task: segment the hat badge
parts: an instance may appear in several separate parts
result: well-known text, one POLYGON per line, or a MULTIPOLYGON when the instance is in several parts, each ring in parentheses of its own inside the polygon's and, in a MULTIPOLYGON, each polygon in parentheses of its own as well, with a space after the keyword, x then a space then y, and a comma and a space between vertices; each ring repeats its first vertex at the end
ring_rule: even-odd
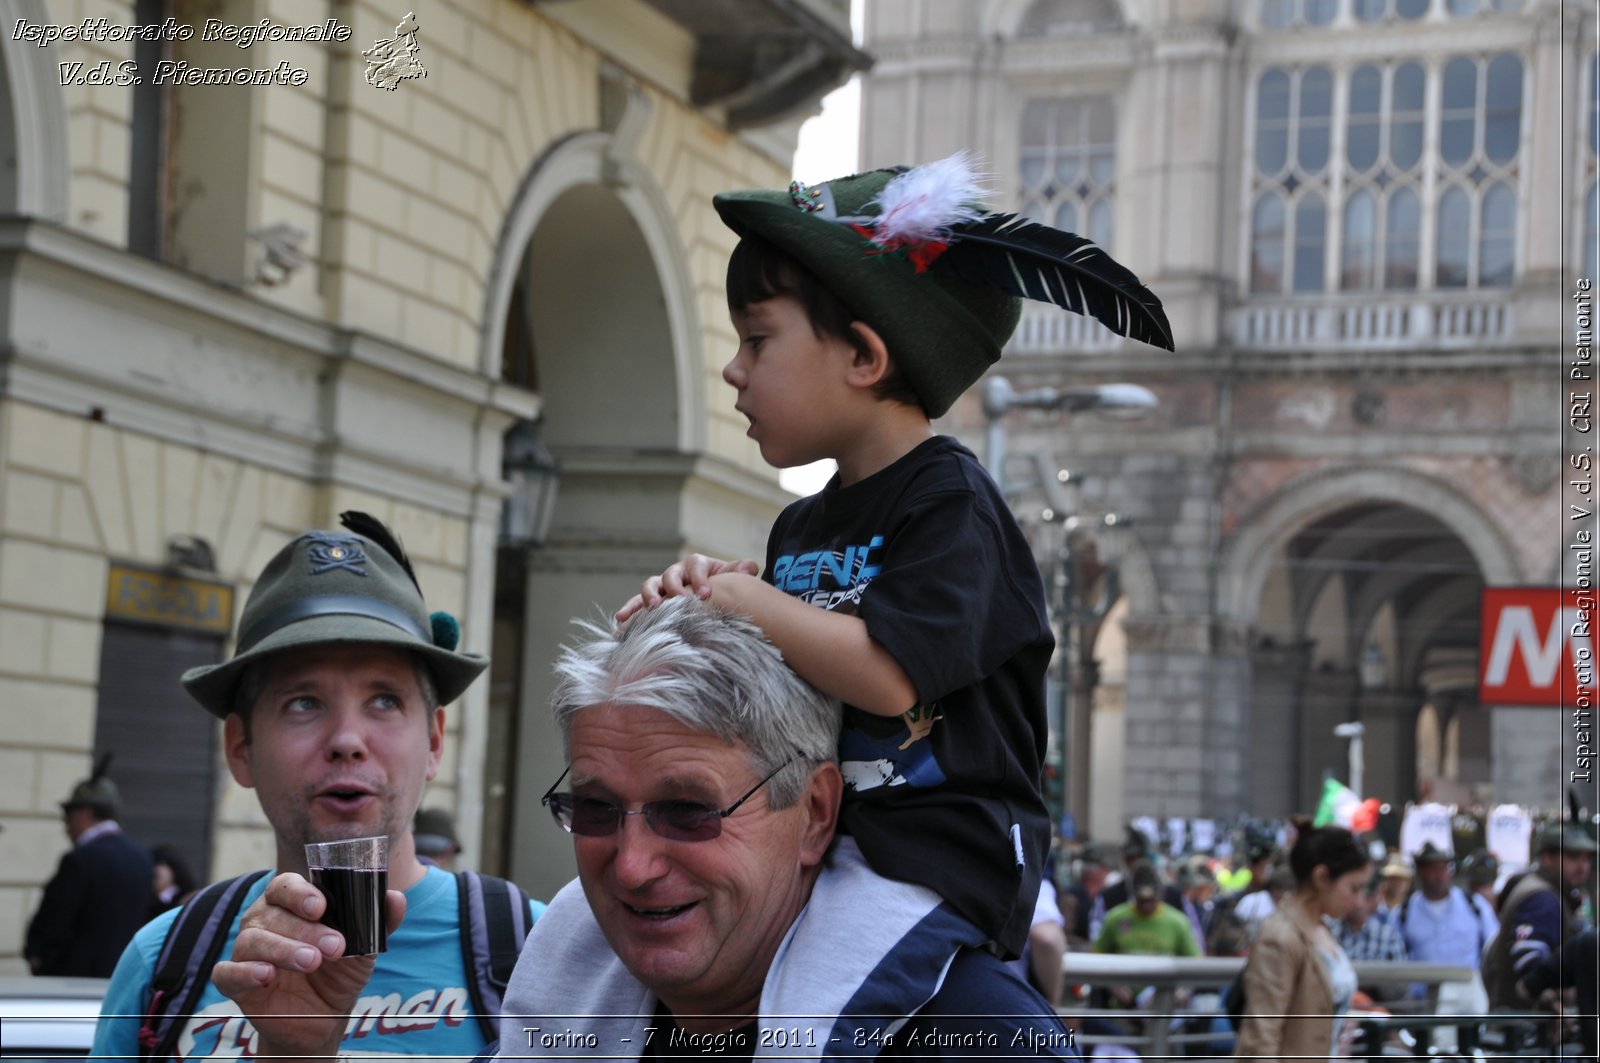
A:
POLYGON ((824 207, 819 189, 811 188, 797 180, 790 182, 788 190, 789 196, 796 207, 808 213, 814 213, 822 211, 824 207))
POLYGON ((367 575, 365 567, 367 560, 359 539, 352 537, 310 534, 305 537, 308 541, 308 557, 311 575, 320 575, 339 568, 361 576, 367 575))

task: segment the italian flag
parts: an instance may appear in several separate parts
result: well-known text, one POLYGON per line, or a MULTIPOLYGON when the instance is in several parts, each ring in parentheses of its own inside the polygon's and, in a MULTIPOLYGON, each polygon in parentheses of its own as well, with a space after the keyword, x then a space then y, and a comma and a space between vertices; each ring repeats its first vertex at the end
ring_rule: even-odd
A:
POLYGON ((1313 827, 1321 827, 1331 825, 1351 829, 1362 809, 1362 799, 1345 785, 1330 776, 1325 781, 1320 801, 1313 820, 1313 827))
POLYGON ((1381 802, 1375 797, 1363 800, 1344 784, 1330 776, 1325 782, 1323 792, 1313 820, 1313 827, 1332 825, 1342 827, 1358 834, 1376 829, 1381 802))

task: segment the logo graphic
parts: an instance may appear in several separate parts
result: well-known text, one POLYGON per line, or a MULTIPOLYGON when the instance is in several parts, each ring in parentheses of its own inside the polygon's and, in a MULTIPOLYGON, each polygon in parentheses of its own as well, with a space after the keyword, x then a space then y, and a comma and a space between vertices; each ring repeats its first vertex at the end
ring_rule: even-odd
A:
POLYGON ((418 59, 419 45, 417 39, 419 25, 414 14, 409 12, 397 26, 393 38, 376 42, 373 47, 361 52, 367 63, 364 79, 372 86, 393 91, 402 80, 425 77, 427 72, 418 59))
POLYGON ((884 786, 936 787, 945 783, 946 777, 934 754, 931 742, 924 742, 933 724, 944 717, 935 703, 914 709, 895 719, 871 717, 864 713, 852 712, 840 738, 839 766, 848 790, 862 792, 884 786))
POLYGON ((367 574, 364 566, 367 562, 360 540, 353 537, 341 536, 308 535, 308 559, 311 564, 311 575, 320 575, 335 569, 343 569, 362 576, 367 574))

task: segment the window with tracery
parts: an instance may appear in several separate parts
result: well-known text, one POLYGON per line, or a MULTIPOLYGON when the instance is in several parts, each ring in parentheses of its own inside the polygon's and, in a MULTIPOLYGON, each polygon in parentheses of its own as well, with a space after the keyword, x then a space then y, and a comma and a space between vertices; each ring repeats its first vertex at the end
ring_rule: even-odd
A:
POLYGON ((1115 135, 1114 110, 1109 97, 1031 100, 1024 108, 1021 120, 1019 214, 1089 238, 1101 246, 1110 249, 1113 235, 1113 209, 1115 189, 1115 135))
MULTIPOLYGON (((1515 274, 1524 67, 1518 55, 1507 53, 1454 56, 1433 63, 1419 56, 1367 62, 1345 69, 1321 65, 1267 67, 1256 76, 1254 84, 1248 282, 1252 293, 1315 294, 1324 292, 1509 287, 1515 274)), ((1412 18, 1402 0, 1357 2, 1353 13, 1389 18, 1412 18)))
POLYGON ((1259 23, 1263 30, 1286 30, 1323 27, 1337 24, 1362 26, 1377 23, 1399 23, 1418 22, 1433 17, 1445 19, 1464 19, 1517 13, 1522 7, 1524 0, 1260 0, 1259 23))

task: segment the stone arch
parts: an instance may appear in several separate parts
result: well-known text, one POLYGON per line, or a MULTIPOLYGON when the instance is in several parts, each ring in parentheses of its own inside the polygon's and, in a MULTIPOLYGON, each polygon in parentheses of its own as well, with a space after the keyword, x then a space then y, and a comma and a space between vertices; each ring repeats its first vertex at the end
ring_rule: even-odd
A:
POLYGON ((1433 477, 1406 468, 1353 466, 1320 471, 1295 479, 1247 516, 1224 546, 1218 564, 1217 610, 1220 616, 1253 624, 1262 589, 1273 559, 1296 530, 1323 515, 1352 504, 1386 502, 1424 510, 1453 532, 1467 547, 1488 585, 1514 584, 1524 578, 1505 533, 1473 501, 1453 487, 1433 477))
POLYGON ((31 216, 64 223, 68 220, 69 154, 68 119, 52 51, 13 38, 11 31, 21 19, 38 26, 53 21, 43 0, 0 0, 0 23, 7 31, 0 35, 0 215, 31 216))
MULTIPOLYGON (((612 237, 625 243, 632 229, 649 261, 631 264, 634 277, 653 273, 665 319, 671 356, 672 402, 656 402, 628 411, 637 432, 656 448, 691 452, 704 449, 706 427, 704 392, 695 351, 700 330, 694 296, 684 264, 687 259, 669 203, 651 175, 629 159, 619 159, 612 150, 613 138, 605 133, 581 133, 553 146, 530 170, 507 211, 486 285, 479 363, 483 372, 497 377, 513 289, 534 236, 558 208, 592 212, 582 223, 609 225, 612 237)), ((583 415, 613 412, 591 409, 580 411, 583 415)))

